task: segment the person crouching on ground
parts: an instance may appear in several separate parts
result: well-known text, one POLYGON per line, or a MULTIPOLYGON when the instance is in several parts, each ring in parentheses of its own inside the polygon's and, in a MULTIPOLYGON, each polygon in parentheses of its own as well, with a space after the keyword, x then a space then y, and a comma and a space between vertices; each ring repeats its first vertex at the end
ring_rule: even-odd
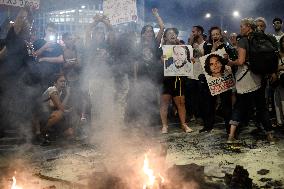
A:
MULTIPOLYGON (((40 118, 41 126, 41 131, 44 137, 44 144, 46 144, 50 143, 50 133, 51 129, 55 126, 59 126, 59 125, 59 123, 63 120, 67 113, 71 111, 71 108, 67 109, 65 105, 70 95, 70 89, 66 84, 66 79, 64 75, 62 74, 56 74, 54 78, 54 85, 50 87, 43 93, 42 98, 42 109, 40 118)), ((55 128, 61 130, 62 130, 66 136, 72 136, 74 132, 72 128, 55 128)), ((64 126, 64 124, 60 124, 60 126, 64 126)))

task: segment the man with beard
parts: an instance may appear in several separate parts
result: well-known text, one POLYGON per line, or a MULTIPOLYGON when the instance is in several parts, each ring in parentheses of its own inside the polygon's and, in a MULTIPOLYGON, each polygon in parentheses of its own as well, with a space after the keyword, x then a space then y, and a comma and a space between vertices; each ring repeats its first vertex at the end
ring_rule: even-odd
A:
POLYGON ((178 45, 173 47, 173 54, 171 59, 170 57, 168 61, 167 61, 170 65, 167 67, 165 71, 166 71, 165 74, 168 72, 170 74, 182 76, 187 76, 191 75, 192 69, 192 65, 190 61, 190 54, 189 50, 187 46, 182 46, 178 45))
MULTIPOLYGON (((194 78, 188 78, 186 81, 186 90, 185 94, 186 102, 186 109, 189 110, 188 113, 191 118, 191 122, 196 120, 196 118, 200 117, 200 99, 199 101, 200 88, 198 78, 198 74, 194 74, 194 78)), ((199 57, 203 56, 204 54, 204 47, 206 43, 204 40, 203 36, 204 30, 202 26, 198 25, 192 27, 192 32, 189 38, 189 39, 188 43, 194 48, 193 51, 194 60, 193 63, 193 68, 195 71, 198 70, 202 73, 202 68, 200 63, 199 62, 199 57)))

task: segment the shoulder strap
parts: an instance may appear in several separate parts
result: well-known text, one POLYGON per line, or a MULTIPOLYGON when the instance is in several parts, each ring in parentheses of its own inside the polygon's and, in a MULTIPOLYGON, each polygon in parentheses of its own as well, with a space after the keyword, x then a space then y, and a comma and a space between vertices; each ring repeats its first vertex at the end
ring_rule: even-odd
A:
POLYGON ((248 67, 244 74, 237 80, 237 82, 241 81, 246 75, 248 73, 249 69, 249 67, 248 67))

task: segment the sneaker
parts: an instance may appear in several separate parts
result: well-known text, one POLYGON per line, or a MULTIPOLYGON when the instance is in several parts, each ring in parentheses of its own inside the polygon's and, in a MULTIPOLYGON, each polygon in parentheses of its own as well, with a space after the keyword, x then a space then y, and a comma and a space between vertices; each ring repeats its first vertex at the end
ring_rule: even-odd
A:
POLYGON ((181 128, 185 131, 183 132, 190 133, 194 131, 186 124, 182 124, 181 128))
POLYGON ((84 122, 87 120, 85 114, 83 112, 81 115, 81 121, 84 122))
POLYGON ((162 134, 167 134, 168 132, 168 126, 163 125, 165 126, 162 127, 162 134))

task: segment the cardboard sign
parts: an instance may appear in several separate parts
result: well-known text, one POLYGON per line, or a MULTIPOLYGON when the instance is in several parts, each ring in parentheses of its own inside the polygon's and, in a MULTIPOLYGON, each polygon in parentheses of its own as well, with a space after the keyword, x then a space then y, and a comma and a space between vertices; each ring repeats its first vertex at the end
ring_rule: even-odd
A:
POLYGON ((204 56, 200 57, 200 61, 203 69, 203 73, 204 73, 212 96, 222 93, 231 89, 235 86, 235 81, 232 72, 231 67, 226 65, 222 64, 222 58, 223 60, 225 54, 227 54, 224 48, 204 56))
POLYGON ((136 0, 104 0, 103 5, 103 10, 105 15, 110 19, 110 23, 113 25, 115 25, 129 22, 136 21, 138 20, 137 11, 136 0))
POLYGON ((0 0, 0 5, 5 5, 12 6, 21 7, 30 6, 35 9, 39 9, 40 1, 41 0, 0 0))
POLYGON ((162 46, 164 58, 164 76, 184 76, 193 77, 193 64, 192 64, 190 59, 192 58, 193 51, 191 46, 189 45, 164 45, 162 46))

